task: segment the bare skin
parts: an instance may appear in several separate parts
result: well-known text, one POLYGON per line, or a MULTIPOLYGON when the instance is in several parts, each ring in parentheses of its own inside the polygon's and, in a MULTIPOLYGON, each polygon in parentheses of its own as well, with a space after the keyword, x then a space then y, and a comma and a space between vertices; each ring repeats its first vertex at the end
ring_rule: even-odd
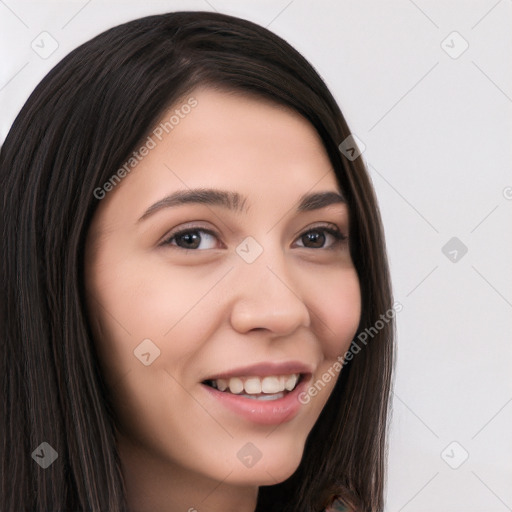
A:
POLYGON ((196 98, 197 104, 152 150, 100 203, 87 237, 85 273, 89 313, 102 368, 116 405, 118 444, 131 512, 254 512, 259 486, 282 482, 296 470, 301 460, 306 439, 322 410, 339 375, 298 411, 293 418, 276 425, 259 425, 228 409, 208 392, 202 382, 210 376, 255 363, 298 361, 310 367, 312 383, 321 378, 348 348, 355 334, 361 313, 361 298, 358 277, 349 254, 349 241, 338 240, 323 228, 336 228, 348 236, 348 207, 338 202, 313 211, 295 211, 303 194, 340 191, 328 157, 313 127, 297 114, 255 98, 200 88, 186 96, 196 98), (246 196, 244 211, 237 213, 219 205, 191 203, 157 209, 140 220, 148 208, 170 194, 200 187, 227 190, 246 196), (236 455, 248 442, 256 447, 262 458, 250 468, 236 455), (250 264, 235 250, 250 236, 258 245, 242 245, 252 252, 259 246, 263 252, 250 264), (134 353, 143 340, 151 340, 145 351, 153 361, 146 366, 134 353), (187 227, 190 233, 173 236, 187 227))

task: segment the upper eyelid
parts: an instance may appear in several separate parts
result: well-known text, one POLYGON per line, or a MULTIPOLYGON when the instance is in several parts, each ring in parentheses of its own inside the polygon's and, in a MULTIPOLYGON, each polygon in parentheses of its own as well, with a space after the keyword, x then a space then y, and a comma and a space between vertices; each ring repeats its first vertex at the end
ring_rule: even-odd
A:
MULTIPOLYGON (((185 225, 172 231, 168 234, 164 236, 163 240, 158 245, 165 245, 175 237, 184 233, 196 231, 202 231, 212 235, 219 239, 221 238, 217 230, 197 224, 191 224, 189 226, 185 225)), ((322 230, 337 230, 344 239, 349 239, 348 233, 344 229, 339 227, 335 222, 323 222, 319 221, 320 223, 301 229, 296 236, 296 238, 315 229, 322 230)))

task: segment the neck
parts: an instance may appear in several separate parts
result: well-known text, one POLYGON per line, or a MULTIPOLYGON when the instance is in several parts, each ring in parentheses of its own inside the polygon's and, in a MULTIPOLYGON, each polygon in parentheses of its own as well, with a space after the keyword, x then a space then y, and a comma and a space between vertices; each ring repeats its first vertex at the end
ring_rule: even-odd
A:
POLYGON ((121 461, 129 512, 255 512, 258 493, 258 486, 239 486, 228 484, 224 482, 228 475, 219 475, 218 479, 210 478, 161 458, 139 446, 133 444, 124 436, 118 434, 118 448, 121 461))

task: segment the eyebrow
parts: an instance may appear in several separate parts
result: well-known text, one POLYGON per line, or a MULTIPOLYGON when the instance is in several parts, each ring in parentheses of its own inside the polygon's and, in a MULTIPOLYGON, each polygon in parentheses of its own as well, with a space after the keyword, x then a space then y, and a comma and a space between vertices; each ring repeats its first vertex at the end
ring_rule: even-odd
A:
MULTIPOLYGON (((204 188, 191 189, 174 192, 150 206, 138 220, 140 222, 159 210, 166 208, 175 207, 190 203, 203 204, 213 206, 220 206, 238 214, 243 213, 247 213, 248 209, 246 205, 247 197, 236 192, 204 188)), ((345 204, 346 202, 343 196, 337 192, 330 191, 305 194, 300 198, 297 212, 305 212, 312 211, 326 207, 333 204, 345 204)))

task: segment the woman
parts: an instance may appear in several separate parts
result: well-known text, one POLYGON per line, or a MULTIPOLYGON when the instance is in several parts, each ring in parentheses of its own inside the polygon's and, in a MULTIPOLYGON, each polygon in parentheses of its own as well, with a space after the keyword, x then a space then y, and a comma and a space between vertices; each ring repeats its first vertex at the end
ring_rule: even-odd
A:
POLYGON ((0 154, 2 194, 2 445, 1 510, 187 511, 382 511, 387 422, 393 355, 393 306, 382 226, 375 197, 362 159, 346 158, 337 147, 351 135, 346 122, 325 84, 307 61, 283 40, 253 23, 226 15, 201 12, 179 12, 142 18, 110 29, 70 53, 39 84, 14 122, 0 154))

